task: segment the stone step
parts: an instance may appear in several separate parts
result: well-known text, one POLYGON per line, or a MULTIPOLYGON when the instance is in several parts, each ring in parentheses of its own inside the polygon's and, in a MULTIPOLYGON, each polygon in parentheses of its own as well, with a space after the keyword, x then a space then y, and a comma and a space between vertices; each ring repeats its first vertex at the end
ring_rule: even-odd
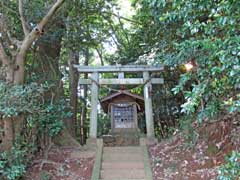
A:
POLYGON ((135 153, 142 154, 143 153, 142 149, 134 150, 129 150, 124 149, 120 150, 103 150, 103 154, 115 153, 126 154, 126 153, 133 154, 137 154, 135 153))
POLYGON ((110 178, 112 179, 99 179, 102 180, 147 180, 145 179, 128 179, 116 178, 118 179, 114 178, 110 178))
POLYGON ((116 146, 112 147, 105 147, 102 149, 107 150, 123 150, 121 149, 134 150, 141 149, 141 147, 139 146, 116 146))
POLYGON ((136 159, 138 158, 141 159, 143 158, 143 154, 141 153, 134 153, 136 154, 132 153, 130 154, 128 153, 104 153, 102 157, 103 159, 110 158, 117 158, 121 159, 121 158, 125 159, 128 158, 133 159, 131 158, 136 159))
POLYGON ((122 150, 124 151, 105 151, 104 150, 103 155, 110 155, 108 154, 117 155, 132 155, 139 154, 143 154, 142 150, 140 151, 134 151, 136 152, 130 151, 126 151, 122 150))
POLYGON ((116 153, 103 153, 102 157, 104 160, 105 156, 106 158, 111 157, 109 158, 114 157, 124 157, 122 158, 129 157, 142 157, 143 155, 143 153, 120 153, 114 152, 116 153))
POLYGON ((144 169, 144 163, 142 162, 103 162, 102 165, 102 170, 109 169, 144 169))
POLYGON ((139 156, 104 156, 102 160, 104 162, 143 162, 144 157, 142 156, 143 157, 139 156))
POLYGON ((141 147, 106 147, 103 149, 103 153, 141 153, 143 152, 141 147))
POLYGON ((122 179, 120 180, 127 179, 138 179, 136 180, 142 179, 146 179, 145 171, 144 170, 136 169, 128 169, 124 170, 120 169, 116 170, 111 169, 109 170, 101 170, 101 173, 100 178, 103 179, 122 179))

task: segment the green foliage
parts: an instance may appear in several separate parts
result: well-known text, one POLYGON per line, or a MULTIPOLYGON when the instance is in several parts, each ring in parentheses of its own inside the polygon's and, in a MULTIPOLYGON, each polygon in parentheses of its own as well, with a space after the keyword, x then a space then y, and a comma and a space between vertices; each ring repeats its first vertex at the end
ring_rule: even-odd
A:
POLYGON ((1 97, 0 106, 0 113, 3 117, 14 117, 19 115, 24 114, 27 120, 27 127, 29 128, 38 127, 39 133, 45 133, 47 132, 50 136, 54 136, 58 134, 61 130, 63 126, 63 122, 62 120, 71 116, 71 114, 65 110, 66 108, 65 102, 62 100, 58 100, 55 102, 53 102, 53 98, 51 101, 45 101, 43 97, 49 90, 50 85, 47 83, 40 85, 34 83, 27 85, 19 86, 21 85, 8 85, 0 81, 0 99, 1 97))
POLYGON ((39 99, 43 94, 42 94, 44 91, 44 87, 39 86, 35 83, 33 83, 27 86, 23 86, 19 85, 19 86, 8 85, 4 82, 0 82, 0 100, 1 98, 0 105, 0 113, 1 115, 2 113, 3 117, 13 117, 18 115, 22 113, 33 113, 36 111, 38 111, 39 99))
MULTIPOLYGON (((70 112, 66 111, 66 105, 65 101, 61 100, 53 101, 53 99, 50 101, 46 101, 42 98, 49 92, 49 87, 52 87, 47 83, 40 85, 34 83, 27 85, 22 86, 16 85, 8 85, 2 82, 0 84, 0 113, 3 117, 14 117, 23 114, 26 119, 25 128, 26 126, 26 131, 31 132, 32 129, 37 129, 37 136, 41 137, 42 134, 46 135, 47 134, 52 137, 58 134, 61 130, 63 126, 63 122, 62 120, 71 116, 70 112)), ((27 139, 30 137, 24 139, 22 135, 22 137, 17 139, 11 151, 1 153, 0 158, 0 174, 7 179, 12 180, 19 179, 25 172, 28 161, 34 151, 34 147, 27 139)))
MULTIPOLYGON (((220 1, 197 1, 187 0, 183 1, 175 0, 171 1, 159 0, 138 0, 133 3, 137 9, 137 14, 135 18, 142 22, 144 26, 136 26, 138 35, 138 44, 147 44, 154 52, 153 64, 163 63, 170 66, 178 68, 185 63, 192 63, 193 69, 182 75, 178 85, 173 89, 174 93, 182 93, 185 98, 185 102, 182 106, 182 113, 191 114, 197 113, 200 122, 208 117, 216 116, 220 112, 228 110, 229 113, 240 111, 239 100, 239 92, 235 90, 240 83, 240 50, 239 46, 240 42, 239 27, 240 15, 240 1, 236 0, 228 1, 224 0, 220 1), (147 33, 150 39, 147 39, 143 36, 139 36, 141 31, 147 33)), ((149 61, 148 56, 146 56, 146 62, 149 61)))
POLYGON ((109 41, 110 36, 111 38, 110 28, 112 23, 112 12, 115 5, 115 0, 108 1, 102 0, 91 0, 87 1, 73 1, 70 3, 66 4, 66 9, 68 9, 66 12, 67 19, 65 16, 64 25, 66 26, 66 30, 62 39, 61 59, 64 61, 68 60, 70 51, 79 52, 81 55, 87 52, 88 50, 90 53, 91 58, 94 54, 94 50, 99 56, 103 56, 103 44, 109 41))
POLYGON ((38 114, 37 114, 38 117, 35 115, 30 117, 35 117, 37 120, 38 124, 40 128, 38 129, 40 132, 44 132, 46 129, 50 136, 54 136, 56 135, 62 130, 63 126, 63 119, 71 117, 71 113, 65 111, 66 107, 63 100, 62 102, 61 99, 58 103, 52 104, 47 104, 43 106, 42 111, 38 114))
POLYGON ((192 124, 194 117, 192 116, 185 116, 181 118, 179 122, 180 122, 180 129, 182 132, 183 136, 185 140, 185 145, 188 147, 194 147, 195 143, 196 144, 198 136, 196 131, 194 129, 192 125, 192 124))
POLYGON ((50 180, 51 178, 51 176, 45 171, 41 171, 40 176, 40 180, 50 180))
POLYGON ((170 90, 178 84, 177 80, 179 77, 176 72, 177 71, 172 72, 168 70, 165 71, 167 72, 162 73, 165 75, 161 77, 163 77, 165 82, 164 85, 153 86, 152 96, 153 102, 153 108, 155 116, 156 120, 157 118, 157 122, 155 125, 155 134, 160 138, 165 138, 171 136, 175 131, 176 126, 178 126, 178 122, 180 117, 181 117, 181 104, 183 103, 183 99, 182 94, 175 94, 170 90), (175 77, 176 79, 175 81, 171 79, 171 78, 175 77))
POLYGON ((111 128, 111 121, 109 115, 103 114, 102 113, 98 115, 98 136, 104 135, 108 134, 111 128))
POLYGON ((226 164, 222 165, 218 170, 218 179, 221 180, 234 180, 239 178, 240 176, 240 153, 235 151, 232 151, 232 154, 225 160, 227 161, 226 164))
POLYGON ((6 178, 9 180, 14 180, 18 179, 23 176, 23 175, 26 171, 27 164, 29 161, 29 154, 30 154, 35 150, 32 144, 29 144, 29 142, 24 141, 23 138, 18 137, 14 145, 10 151, 6 152, 2 152, 0 155, 0 178, 6 179, 4 178, 6 178))

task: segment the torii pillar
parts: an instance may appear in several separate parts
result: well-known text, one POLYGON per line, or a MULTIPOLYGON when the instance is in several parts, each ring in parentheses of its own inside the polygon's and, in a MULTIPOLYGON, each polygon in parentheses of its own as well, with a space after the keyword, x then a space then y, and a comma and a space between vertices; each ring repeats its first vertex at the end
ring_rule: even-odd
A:
POLYGON ((145 111, 145 116, 147 132, 147 137, 149 138, 153 138, 155 137, 154 132, 154 125, 153 116, 152 101, 151 92, 152 86, 150 78, 149 73, 150 72, 147 71, 143 72, 143 77, 145 85, 144 86, 144 93, 145 111))
POLYGON ((99 76, 98 72, 93 72, 91 75, 92 82, 91 83, 91 106, 90 123, 90 138, 94 139, 97 138, 97 121, 98 111, 97 107, 98 103, 98 93, 99 89, 98 85, 99 81, 99 76))

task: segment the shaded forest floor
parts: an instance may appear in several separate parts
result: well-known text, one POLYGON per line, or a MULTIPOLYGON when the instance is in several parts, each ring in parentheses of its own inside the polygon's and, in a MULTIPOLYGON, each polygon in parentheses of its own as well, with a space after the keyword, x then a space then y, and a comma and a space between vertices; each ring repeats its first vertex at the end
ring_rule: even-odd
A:
POLYGON ((195 135, 195 143, 191 144, 187 141, 186 134, 183 132, 176 135, 169 139, 163 141, 156 145, 149 147, 149 150, 152 162, 151 161, 154 180, 174 180, 178 179, 185 180, 197 180, 201 179, 205 180, 216 179, 217 175, 217 170, 220 165, 224 163, 225 156, 229 154, 233 150, 240 150, 240 114, 236 114, 233 116, 227 116, 215 122, 211 123, 206 123, 200 127, 193 126, 196 131, 195 135))
POLYGON ((94 163, 94 159, 95 153, 92 151, 83 151, 78 148, 66 147, 62 148, 56 147, 52 147, 48 153, 47 158, 42 155, 37 156, 32 162, 28 169, 24 179, 29 180, 90 180, 94 163))
MULTIPOLYGON (((218 167, 224 163, 224 157, 232 152, 232 150, 240 150, 240 113, 233 116, 226 116, 223 118, 211 123, 206 123, 199 127, 195 124, 192 125, 195 132, 191 131, 181 132, 176 134, 172 137, 149 147, 153 176, 153 180, 207 180, 216 179, 218 167)), ((37 155, 30 165, 24 178, 24 179, 29 180, 90 180, 94 162, 95 152, 90 150, 83 150, 79 148, 67 147, 62 148, 54 146, 48 151, 47 155, 37 155)))

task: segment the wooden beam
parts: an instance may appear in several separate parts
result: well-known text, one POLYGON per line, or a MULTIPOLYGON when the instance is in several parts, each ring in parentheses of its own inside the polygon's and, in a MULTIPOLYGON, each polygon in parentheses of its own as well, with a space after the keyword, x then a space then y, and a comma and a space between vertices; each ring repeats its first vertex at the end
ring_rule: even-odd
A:
MULTIPOLYGON (((99 79, 99 84, 102 85, 135 85, 144 84, 144 82, 143 78, 128 78, 124 79, 99 79)), ((163 78, 152 78, 151 81, 152 84, 164 84, 164 82, 163 78)), ((91 79, 79 79, 79 84, 84 85, 90 85, 92 83, 91 79)))
POLYGON ((90 73, 97 72, 101 73, 108 72, 145 72, 143 71, 155 72, 164 70, 164 66, 160 65, 161 66, 157 66, 139 65, 133 65, 115 66, 95 66, 97 67, 91 66, 87 66, 73 65, 73 67, 77 68, 78 72, 83 73, 90 73))

